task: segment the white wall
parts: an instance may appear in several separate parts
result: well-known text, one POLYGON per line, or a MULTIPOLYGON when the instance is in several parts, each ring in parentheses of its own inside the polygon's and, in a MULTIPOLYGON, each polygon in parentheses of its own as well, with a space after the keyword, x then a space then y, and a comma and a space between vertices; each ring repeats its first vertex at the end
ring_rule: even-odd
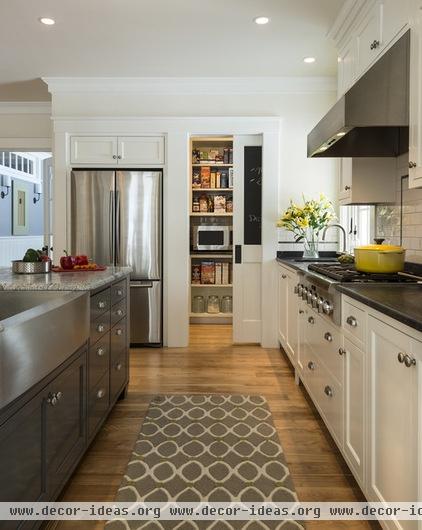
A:
POLYGON ((51 104, 43 102, 0 102, 0 149, 19 150, 51 150, 52 138, 51 104))

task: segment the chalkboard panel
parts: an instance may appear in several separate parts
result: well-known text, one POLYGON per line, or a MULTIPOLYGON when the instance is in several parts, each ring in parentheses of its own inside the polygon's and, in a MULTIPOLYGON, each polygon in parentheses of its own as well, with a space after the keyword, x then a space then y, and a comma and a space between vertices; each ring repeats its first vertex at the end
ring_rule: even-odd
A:
POLYGON ((262 203, 262 146, 246 146, 244 149, 244 245, 261 245, 261 225, 262 203))

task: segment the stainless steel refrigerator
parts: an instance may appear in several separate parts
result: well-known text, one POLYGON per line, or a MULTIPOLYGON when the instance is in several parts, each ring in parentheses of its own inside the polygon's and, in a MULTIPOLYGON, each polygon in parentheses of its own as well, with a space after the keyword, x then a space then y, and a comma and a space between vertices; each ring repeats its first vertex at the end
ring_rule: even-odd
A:
POLYGON ((97 170, 74 170, 71 174, 71 253, 86 254, 100 264, 133 267, 130 279, 130 340, 132 344, 143 344, 158 345, 162 344, 162 172, 155 170, 97 170))

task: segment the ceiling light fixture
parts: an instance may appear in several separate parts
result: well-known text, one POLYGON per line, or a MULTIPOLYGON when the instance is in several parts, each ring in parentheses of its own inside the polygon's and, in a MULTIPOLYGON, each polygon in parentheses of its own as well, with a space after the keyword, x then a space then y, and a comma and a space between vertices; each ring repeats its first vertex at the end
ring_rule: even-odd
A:
POLYGON ((310 64, 315 62, 316 61, 315 57, 306 57, 303 59, 304 63, 310 64))
POLYGON ((43 17, 39 19, 40 22, 45 25, 53 25, 55 24, 55 20, 51 18, 45 17, 43 17))
POLYGON ((268 17, 264 16, 259 16, 254 19, 254 22, 259 25, 265 25, 265 24, 269 23, 270 19, 268 17))

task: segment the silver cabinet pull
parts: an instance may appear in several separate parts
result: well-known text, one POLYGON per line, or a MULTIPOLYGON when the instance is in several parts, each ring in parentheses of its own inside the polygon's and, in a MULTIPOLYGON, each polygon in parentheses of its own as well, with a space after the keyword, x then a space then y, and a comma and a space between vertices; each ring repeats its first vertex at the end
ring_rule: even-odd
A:
POLYGON ((101 347, 97 349, 97 355, 100 357, 104 356, 105 352, 105 349, 101 347))
POLYGON ((352 188, 350 186, 346 185, 344 188, 345 191, 348 191, 352 188))
POLYGON ((330 332, 326 332, 324 335, 324 339, 328 341, 328 342, 332 342, 333 340, 333 338, 330 332))
POLYGON ((97 326, 97 330, 98 332, 102 332, 106 329, 105 328, 104 324, 98 324, 97 326))
POLYGON ((348 316, 346 320, 347 324, 351 326, 352 327, 357 327, 358 323, 355 317, 353 316, 348 316))
POLYGON ((346 354, 346 350, 344 348, 340 347, 338 351, 339 355, 342 356, 346 354))
POLYGON ((405 359, 405 354, 403 352, 399 352, 397 356, 398 360, 399 363, 403 364, 405 359))
POLYGON ((118 290, 117 291, 117 296, 122 296, 123 295, 123 291, 120 289, 118 290))
POLYGON ((52 406, 56 406, 63 396, 63 393, 60 391, 56 393, 49 393, 47 399, 47 403, 51 405, 52 406))
POLYGON ((333 397, 333 391, 330 386, 326 385, 324 389, 324 393, 329 397, 333 397))
POLYGON ((404 360, 404 362, 405 366, 409 368, 416 365, 416 359, 408 355, 405 355, 404 360))
POLYGON ((100 308, 101 309, 106 307, 106 302, 102 301, 99 301, 98 304, 98 308, 100 308))
POLYGON ((122 365, 123 364, 119 363, 116 365, 116 369, 117 371, 121 371, 122 367, 122 365))
POLYGON ((117 315, 119 316, 123 315, 123 311, 120 309, 119 308, 116 312, 117 315))
POLYGON ((308 369, 311 370, 315 370, 315 364, 311 361, 309 361, 308 364, 308 369))
POLYGON ((313 324, 315 323, 315 321, 314 317, 310 316, 309 318, 308 316, 308 323, 313 324))
POLYGON ((121 336, 123 332, 122 329, 118 328, 120 329, 117 329, 115 333, 117 336, 121 336))
POLYGON ((105 391, 104 389, 100 389, 100 391, 99 389, 96 395, 98 399, 102 399, 105 395, 105 391))
POLYGON ((409 161, 409 169, 412 169, 417 167, 417 163, 412 161, 409 161))

